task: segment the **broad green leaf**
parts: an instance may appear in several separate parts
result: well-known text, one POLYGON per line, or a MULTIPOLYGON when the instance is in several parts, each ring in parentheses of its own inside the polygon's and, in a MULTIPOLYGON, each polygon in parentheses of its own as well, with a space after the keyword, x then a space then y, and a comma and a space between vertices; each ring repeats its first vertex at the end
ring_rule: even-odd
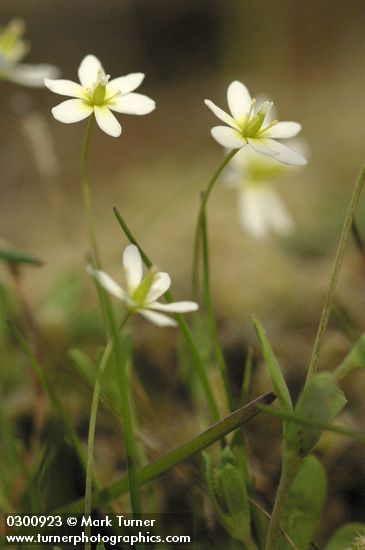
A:
MULTIPOLYGON (((343 393, 334 381, 332 374, 322 372, 313 376, 305 386, 298 399, 295 409, 295 415, 300 418, 306 421, 314 421, 325 424, 330 423, 341 410, 347 401, 343 393)), ((286 445, 288 449, 295 450, 302 457, 306 456, 311 450, 317 442, 322 434, 322 430, 309 428, 292 423, 290 423, 284 435, 286 445)))
MULTIPOLYGON (((327 489, 327 482, 325 470, 320 462, 314 455, 310 455, 303 460, 290 492, 285 511, 282 527, 293 541, 299 550, 307 550, 319 521, 326 497, 327 489)), ((282 536, 281 543, 281 550, 289 550, 290 546, 282 536)))
POLYGON ((9 264, 26 264, 35 266, 39 266, 43 265, 43 261, 35 257, 21 251, 14 250, 10 249, 0 249, 0 260, 2 260, 9 264))
POLYGON ((365 333, 356 342, 353 347, 340 364, 335 370, 333 374, 334 377, 337 382, 355 370, 359 368, 365 368, 365 333))
POLYGON ((97 545, 96 550, 105 550, 105 547, 103 542, 99 542, 97 545))
POLYGON ((361 550, 365 547, 360 545, 356 546, 355 543, 359 536, 365 536, 365 523, 357 523, 349 523, 337 529, 329 541, 324 548, 324 550, 361 550))
POLYGON ((262 351, 264 356, 265 362, 269 372, 275 392, 276 393, 281 407, 284 412, 291 412, 293 408, 289 392, 279 364, 276 358, 269 342, 266 336, 266 332, 258 319, 253 318, 253 322, 262 351))

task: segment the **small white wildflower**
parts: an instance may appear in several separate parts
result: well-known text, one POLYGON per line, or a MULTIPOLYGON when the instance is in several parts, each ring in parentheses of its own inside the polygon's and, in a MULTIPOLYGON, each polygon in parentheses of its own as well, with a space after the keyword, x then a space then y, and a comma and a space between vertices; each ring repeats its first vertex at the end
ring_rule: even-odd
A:
POLYGON ((303 165, 307 163, 306 159, 301 155, 277 140, 294 137, 301 131, 301 124, 294 122, 287 122, 269 121, 269 114, 273 106, 272 101, 265 101, 256 107, 256 99, 252 99, 248 90, 245 85, 238 81, 234 81, 229 86, 227 92, 227 100, 231 114, 227 113, 206 98, 205 103, 219 119, 229 126, 217 126, 211 129, 212 136, 221 145, 230 149, 240 149, 248 145, 260 154, 267 155, 284 164, 297 165, 303 165))
POLYGON ((283 236, 288 235, 294 228, 293 220, 280 197, 272 185, 276 179, 287 173, 290 169, 284 165, 277 163, 272 157, 260 155, 250 148, 244 148, 237 152, 229 164, 224 180, 226 184, 237 189, 238 193, 238 207, 239 221, 242 229, 247 231, 256 238, 265 238, 272 231, 283 236))
POLYGON ((44 82, 44 78, 56 78, 59 72, 58 68, 49 64, 42 64, 36 65, 20 63, 27 54, 30 48, 29 45, 23 38, 25 31, 25 25, 23 21, 19 19, 14 19, 5 27, 0 27, 0 79, 11 81, 15 83, 32 87, 42 87, 44 82))
POLYGON ((129 311, 140 314, 150 321, 159 326, 176 326, 176 320, 156 311, 175 313, 184 313, 198 310, 198 304, 194 302, 188 301, 175 302, 166 304, 159 303, 157 300, 170 288, 171 282, 170 276, 164 272, 149 272, 143 279, 143 271, 142 260, 138 249, 135 245, 131 244, 124 250, 123 257, 123 264, 126 282, 127 290, 125 290, 121 287, 107 274, 90 266, 87 269, 90 274, 95 277, 101 286, 110 293, 125 302, 129 311))
POLYGON ((155 102, 147 96, 133 92, 142 82, 144 78, 144 73, 132 73, 109 81, 110 76, 105 73, 100 61, 93 55, 87 55, 82 61, 78 70, 80 84, 67 80, 53 80, 45 79, 44 83, 52 91, 58 94, 75 98, 63 102, 52 109, 52 113, 55 119, 64 123, 72 123, 80 121, 94 114, 98 125, 105 132, 114 137, 120 136, 122 131, 121 126, 111 111, 127 114, 142 115, 147 114, 155 109, 155 102))

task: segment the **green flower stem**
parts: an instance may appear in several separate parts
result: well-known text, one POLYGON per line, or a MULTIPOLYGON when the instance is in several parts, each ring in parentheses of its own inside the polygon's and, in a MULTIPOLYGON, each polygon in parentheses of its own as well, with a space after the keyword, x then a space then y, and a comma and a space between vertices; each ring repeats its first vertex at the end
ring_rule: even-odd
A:
POLYGON ((93 262, 98 269, 100 269, 100 260, 96 238, 93 212, 90 191, 89 181, 88 164, 90 140, 94 123, 94 116, 90 116, 88 121, 82 146, 81 157, 81 180, 84 204, 87 218, 88 231, 91 248, 92 248, 93 262))
MULTIPOLYGON (((219 420, 220 416, 218 406, 213 391, 211 387, 206 373, 204 364, 201 358, 189 327, 183 316, 180 314, 175 314, 175 317, 178 323, 194 362, 208 405, 212 418, 215 421, 219 420)), ((151 270, 152 263, 148 256, 145 253, 130 230, 118 209, 114 208, 115 215, 120 225, 130 242, 138 247, 143 261, 147 268, 151 270)), ((164 294, 164 296, 167 302, 171 302, 175 301, 172 293, 169 291, 164 294)))
POLYGON ((324 338, 327 328, 333 299, 343 259, 346 246, 351 229, 356 209, 360 199, 365 177, 365 165, 363 165, 353 189, 352 194, 344 222, 333 265, 329 286, 325 300, 318 329, 314 346, 307 374, 307 382, 316 373, 317 369, 319 356, 323 343, 324 338))
MULTIPOLYGON (((258 414, 258 405, 268 405, 273 402, 276 396, 271 392, 259 397, 220 420, 206 430, 185 443, 164 455, 152 463, 144 467, 137 472, 137 481, 139 486, 143 485, 154 480, 171 469, 224 437, 258 414)), ((128 476, 125 476, 111 485, 99 491, 94 492, 92 503, 93 508, 100 507, 104 505, 108 502, 128 492, 129 484, 128 476)), ((81 513, 84 502, 82 498, 65 507, 56 512, 81 513)))
POLYGON ((283 467, 280 481, 275 499, 274 507, 272 513, 266 540, 265 550, 275 550, 278 548, 277 543, 277 538, 279 534, 282 518, 290 491, 291 487, 296 476, 301 463, 301 458, 296 455, 291 454, 286 456, 286 458, 284 453, 283 467))
POLYGON ((228 369, 219 339, 213 308, 211 293, 210 273, 209 264, 209 253, 207 229, 207 222, 205 209, 202 213, 202 229, 203 251, 203 282, 205 303, 209 329, 213 345, 213 350, 217 364, 218 364, 224 387, 229 409, 232 412, 235 408, 235 401, 232 392, 228 376, 228 369))
POLYGON ((213 175, 203 195, 200 205, 197 224, 195 233, 194 242, 193 262, 192 271, 192 284, 194 297, 198 295, 199 263, 200 242, 204 212, 210 195, 215 183, 227 165, 239 150, 240 149, 234 149, 228 153, 224 160, 213 175))
POLYGON ((116 324, 112 328, 116 344, 114 349, 117 369, 120 378, 118 379, 121 398, 121 414, 123 426, 124 439, 127 463, 128 470, 129 488, 132 512, 134 517, 141 513, 141 507, 137 477, 137 453, 133 425, 133 418, 130 391, 129 358, 119 344, 119 336, 116 324))
MULTIPOLYGON (((94 452, 94 446, 96 422, 97 415, 100 396, 102 378, 109 359, 114 347, 114 339, 110 339, 105 348, 99 364, 93 392, 90 416, 89 424, 87 452, 86 471, 85 494, 85 506, 84 508, 85 516, 89 516, 92 511, 92 494, 93 474, 94 452)), ((131 314, 128 311, 120 326, 120 330, 122 330, 131 314)), ((91 526, 86 526, 85 533, 89 540, 91 533, 91 526)), ((85 543, 85 550, 91 550, 91 543, 85 543)))

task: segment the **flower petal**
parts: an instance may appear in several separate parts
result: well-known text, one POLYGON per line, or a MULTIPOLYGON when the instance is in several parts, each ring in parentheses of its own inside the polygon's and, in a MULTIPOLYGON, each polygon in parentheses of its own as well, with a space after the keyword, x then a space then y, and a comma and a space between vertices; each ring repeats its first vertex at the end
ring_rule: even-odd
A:
POLYGON ((106 291, 118 298, 124 300, 126 299, 126 295, 124 291, 109 275, 102 271, 95 269, 92 265, 88 265, 86 269, 89 274, 93 276, 106 291))
POLYGON ((97 123, 102 131, 113 137, 118 137, 122 134, 122 129, 120 124, 115 117, 111 112, 108 107, 104 106, 94 106, 94 112, 97 123))
POLYGON ((251 97, 249 92, 246 86, 242 83, 238 81, 233 81, 229 86, 227 92, 227 99, 230 110, 234 119, 238 120, 243 118, 249 112, 251 105, 251 97))
POLYGON ((101 63, 98 58, 93 55, 86 55, 82 61, 79 67, 78 72, 79 79, 83 87, 92 87, 95 83, 97 79, 98 70, 102 67, 101 63))
POLYGON ((239 129, 239 126, 231 116, 223 110, 217 106, 211 101, 205 98, 204 102, 207 107, 221 120, 230 126, 234 128, 239 129))
POLYGON ((106 98, 110 97, 119 91, 124 95, 133 91, 140 86, 145 76, 144 73, 130 73, 128 75, 116 78, 108 82, 106 92, 106 98))
POLYGON ((246 186, 240 194, 240 219, 241 225, 257 238, 264 238, 271 229, 282 236, 287 235, 293 230, 294 224, 280 197, 270 187, 264 186, 246 186))
POLYGON ((145 302, 147 304, 154 302, 161 296, 170 288, 171 282, 170 276, 164 272, 158 272, 155 276, 152 284, 147 295, 145 302))
POLYGON ((145 95, 134 93, 129 93, 125 95, 117 96, 111 100, 108 104, 109 108, 117 112, 126 114, 143 115, 147 114, 153 111, 156 105, 154 100, 145 95))
POLYGON ((263 213, 260 203, 259 194, 257 191, 258 187, 246 186, 240 190, 238 203, 239 213, 239 219, 241 227, 252 235, 257 238, 264 238, 267 234, 267 221, 263 213))
POLYGON ((30 65, 32 64, 18 64, 8 68, 5 72, 5 77, 15 83, 32 87, 43 87, 45 78, 57 78, 60 72, 58 68, 52 65, 46 64, 30 65))
POLYGON ((281 198, 272 188, 264 188, 265 192, 264 198, 265 206, 265 210, 269 224, 276 233, 285 236, 290 234, 294 228, 294 223, 281 198))
POLYGON ((277 159, 277 156, 279 154, 272 150, 272 148, 268 146, 271 140, 262 138, 248 138, 248 144, 257 152, 277 159))
POLYGON ((137 311, 139 313, 147 319, 153 323, 161 327, 173 326, 177 326, 177 322, 173 319, 162 314, 154 312, 155 311, 150 311, 143 309, 137 311))
POLYGON ((288 121, 283 122, 279 122, 272 127, 266 132, 263 133, 263 137, 278 138, 290 138, 294 137, 301 131, 302 127, 299 123, 288 121))
POLYGON ((76 83, 69 80, 63 80, 65 79, 57 80, 52 80, 45 77, 44 82, 45 86, 53 92, 62 95, 74 97, 79 98, 85 98, 85 92, 84 88, 80 85, 76 83))
POLYGON ((236 149, 241 148, 247 145, 247 141, 237 130, 223 126, 216 126, 211 129, 211 133, 214 139, 221 145, 230 149, 236 149))
MULTIPOLYGON (((286 145, 273 139, 266 138, 268 139, 262 139, 261 141, 263 145, 272 151, 272 155, 271 156, 280 162, 290 165, 297 165, 299 166, 307 164, 307 160, 303 156, 292 149, 286 145)), ((258 141, 256 140, 249 140, 250 146, 252 141, 258 141)))
POLYGON ((72 123, 80 121, 86 118, 92 114, 93 108, 80 99, 71 99, 65 101, 58 105, 52 108, 52 113, 55 119, 64 123, 72 123))
POLYGON ((194 311, 198 310, 199 307, 197 303, 190 301, 182 301, 178 302, 163 304, 156 302, 148 304, 148 308, 156 310, 169 312, 182 313, 194 311))
POLYGON ((141 256, 137 246, 131 244, 124 250, 123 257, 123 263, 127 285, 128 291, 131 296, 137 287, 138 287, 142 280, 143 269, 141 256))

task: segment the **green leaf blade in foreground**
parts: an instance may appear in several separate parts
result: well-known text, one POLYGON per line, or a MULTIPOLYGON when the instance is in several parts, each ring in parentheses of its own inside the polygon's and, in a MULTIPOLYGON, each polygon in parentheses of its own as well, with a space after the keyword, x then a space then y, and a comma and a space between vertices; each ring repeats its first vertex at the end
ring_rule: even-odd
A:
MULTIPOLYGON (((228 416, 224 418, 190 440, 143 468, 137 472, 137 481, 139 486, 154 480, 174 467, 222 438, 255 416, 259 413, 258 405, 268 405, 273 402, 276 397, 274 393, 270 392, 259 397, 242 407, 238 409, 228 416)), ((103 505, 127 492, 129 488, 127 475, 122 478, 105 489, 99 490, 94 492, 92 505, 94 509, 103 505)), ((82 512, 84 499, 80 499, 61 509, 57 512, 82 512)))
POLYGON ((253 322, 261 348, 267 368, 268 368, 274 389, 281 407, 284 412, 292 412, 293 408, 288 388, 280 367, 270 344, 267 338, 265 330, 258 319, 254 318, 253 322))
POLYGON ((333 374, 335 380, 338 382, 355 370, 359 368, 365 368, 365 334, 363 334, 355 343, 351 350, 345 357, 335 370, 333 374))
POLYGON ((35 257, 21 251, 10 249, 0 249, 0 259, 9 264, 16 264, 20 265, 22 264, 26 264, 34 266, 43 266, 43 261, 35 257))
POLYGON ((353 523, 349 523, 343 526, 336 530, 334 534, 324 548, 324 550, 344 550, 348 548, 350 550, 356 550, 365 547, 360 545, 357 546, 354 544, 357 539, 362 536, 365 536, 365 523, 353 523))
MULTIPOLYGON (((295 415, 306 421, 313 421, 325 424, 329 424, 342 409, 346 405, 347 401, 345 396, 334 380, 332 374, 326 372, 322 372, 312 376, 305 386, 298 399, 295 409, 295 415)), ((286 431, 284 435, 287 448, 295 451, 299 456, 304 457, 310 452, 321 436, 323 431, 298 425, 291 423, 286 431)))
MULTIPOLYGON (((298 550, 307 550, 319 521, 326 497, 327 491, 327 482, 325 469, 320 462, 314 455, 309 455, 303 461, 297 475, 293 483, 285 510, 282 527, 295 544, 298 550)), ((291 548, 283 536, 280 545, 281 550, 288 550, 291 548)))

